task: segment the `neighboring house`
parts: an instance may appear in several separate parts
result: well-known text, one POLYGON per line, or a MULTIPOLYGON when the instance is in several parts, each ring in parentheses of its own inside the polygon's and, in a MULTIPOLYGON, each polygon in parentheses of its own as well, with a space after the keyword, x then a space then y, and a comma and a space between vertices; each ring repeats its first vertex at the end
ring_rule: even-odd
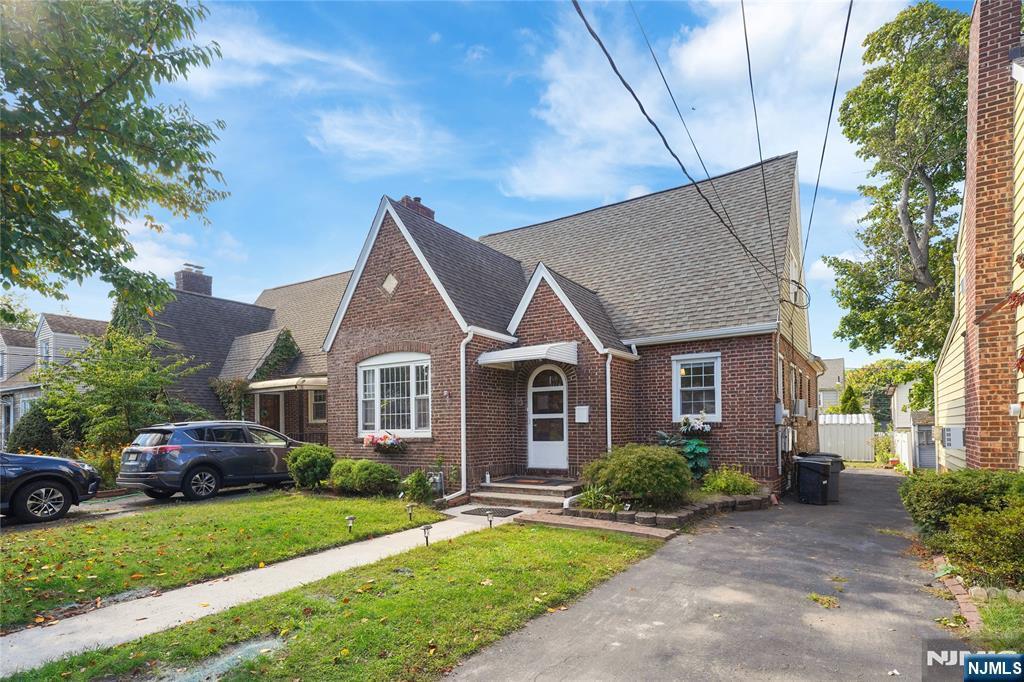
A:
POLYGON ((380 458, 406 471, 445 462, 451 488, 476 488, 485 476, 532 472, 572 476, 615 444, 654 441, 656 430, 674 430, 683 417, 704 412, 713 426, 709 437, 713 465, 735 464, 777 490, 783 485, 792 452, 817 449, 816 407, 821 360, 811 354, 807 309, 790 279, 803 283, 796 154, 764 161, 771 221, 766 214, 760 164, 716 177, 714 193, 704 181, 704 192, 723 201, 737 233, 761 262, 778 264, 779 279, 758 271, 690 184, 535 225, 473 239, 442 225, 418 198, 382 199, 327 336, 329 442, 339 455, 380 458), (402 456, 378 455, 361 445, 362 436, 384 430, 400 435, 409 449, 402 456))
POLYGON ((327 359, 321 346, 350 275, 346 272, 265 290, 252 304, 212 296, 212 278, 198 266, 189 265, 175 274, 174 298, 154 317, 157 336, 168 342, 171 351, 193 358, 194 363, 204 365, 203 369, 179 382, 174 390, 178 398, 197 404, 215 416, 224 416, 224 407, 210 384, 218 380, 238 380, 246 382, 253 400, 245 416, 300 440, 325 443, 327 428, 327 359), (271 372, 267 364, 278 344, 290 345, 288 339, 293 340, 298 352, 286 363, 271 372))
POLYGON ((1024 387, 1013 365, 1024 339, 1024 308, 1013 309, 1008 303, 1011 290, 1024 288, 1024 270, 1015 257, 1024 250, 1024 176, 1014 171, 1024 162, 1024 63, 1021 59, 1021 3, 1017 0, 989 0, 975 3, 970 32, 966 176, 962 213, 955 258, 955 315, 935 369, 935 436, 939 469, 980 468, 1024 469, 1024 427, 1019 416, 1024 387))
POLYGON ((0 363, 4 367, 0 373, 0 447, 4 446, 11 429, 42 393, 34 374, 40 365, 52 362, 64 363, 68 354, 85 348, 90 337, 101 336, 105 333, 107 324, 103 321, 49 313, 40 314, 35 332, 6 329, 1 329, 0 363))
POLYGON ((831 407, 839 405, 841 395, 845 387, 845 361, 842 357, 833 359, 823 359, 825 370, 818 380, 819 388, 818 406, 820 410, 824 411, 831 407))
POLYGON ((934 419, 932 413, 926 410, 912 410, 910 406, 910 391, 915 382, 907 382, 890 388, 890 402, 892 421, 894 452, 908 469, 937 469, 936 449, 933 434, 934 419))

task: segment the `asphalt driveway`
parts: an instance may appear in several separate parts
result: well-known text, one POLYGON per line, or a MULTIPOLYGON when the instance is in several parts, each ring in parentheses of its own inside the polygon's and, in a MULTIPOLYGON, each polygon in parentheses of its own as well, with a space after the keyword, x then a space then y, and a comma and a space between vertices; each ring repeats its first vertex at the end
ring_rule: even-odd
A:
POLYGON ((907 539, 878 529, 913 530, 896 492, 900 477, 883 470, 848 470, 843 473, 841 503, 824 507, 801 505, 789 498, 781 508, 758 512, 734 513, 672 540, 650 558, 602 585, 568 610, 543 617, 466 661, 453 675, 463 680, 635 680, 700 679, 843 680, 891 678, 921 680, 922 639, 949 639, 933 620, 954 613, 954 602, 941 600, 922 589, 932 578, 919 559, 909 555, 907 539), (826 609, 807 598, 811 592, 838 598, 839 608, 826 609))

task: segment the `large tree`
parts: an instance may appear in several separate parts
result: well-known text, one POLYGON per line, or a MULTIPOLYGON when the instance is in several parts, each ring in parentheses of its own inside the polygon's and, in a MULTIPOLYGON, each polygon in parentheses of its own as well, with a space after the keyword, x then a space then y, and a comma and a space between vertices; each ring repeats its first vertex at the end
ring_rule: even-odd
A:
POLYGON ((37 324, 37 316, 25 303, 24 296, 18 296, 11 294, 0 294, 0 309, 8 311, 6 315, 0 319, 0 323, 4 326, 17 329, 34 331, 37 324))
MULTIPOLYGON (((154 100, 155 86, 185 77, 191 68, 208 66, 219 53, 219 47, 192 45, 196 24, 208 14, 202 5, 170 0, 114 0, 103 2, 77 2, 0 0, 0 195, 2 199, 2 239, 0 243, 0 286, 33 290, 55 298, 66 298, 66 284, 97 274, 112 287, 112 296, 139 310, 157 307, 170 297, 169 285, 155 275, 135 271, 129 266, 135 254, 124 225, 126 221, 140 218, 151 230, 161 228, 149 211, 158 206, 177 216, 203 218, 209 204, 224 196, 211 147, 223 122, 204 123, 196 119, 184 103, 170 104, 154 100)), ((12 313, 0 304, 0 322, 12 313)))
POLYGON ((952 266, 960 182, 964 180, 966 147, 967 45, 968 15, 927 1, 911 6, 865 38, 864 63, 868 65, 863 81, 848 92, 841 106, 839 120, 845 135, 857 145, 857 155, 871 163, 867 183, 859 189, 870 203, 858 233, 863 249, 862 259, 826 258, 837 274, 835 297, 846 311, 836 335, 875 353, 888 346, 902 354, 935 359, 940 351, 952 316, 953 275, 952 266))
POLYGON ((202 369, 205 365, 195 365, 189 358, 169 352, 154 335, 138 336, 110 327, 104 337, 93 338, 85 349, 70 354, 66 364, 45 364, 36 374, 46 394, 44 405, 47 418, 58 428, 81 424, 86 444, 103 447, 119 447, 131 441, 137 429, 169 420, 209 416, 203 409, 176 396, 173 387, 182 379, 202 369))

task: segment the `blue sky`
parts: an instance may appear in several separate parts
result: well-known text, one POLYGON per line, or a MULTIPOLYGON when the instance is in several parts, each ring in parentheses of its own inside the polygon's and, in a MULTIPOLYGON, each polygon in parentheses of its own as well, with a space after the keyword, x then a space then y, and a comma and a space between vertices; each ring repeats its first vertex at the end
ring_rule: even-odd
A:
MULTIPOLYGON (((167 229, 159 235, 128 225, 139 255, 135 266, 169 277, 184 261, 203 264, 214 278, 214 295, 252 301, 263 288, 352 268, 381 194, 422 196, 441 222, 472 236, 528 224, 686 182, 615 78, 568 3, 216 3, 197 40, 218 42, 225 56, 211 68, 160 90, 161 99, 186 101, 202 120, 223 119, 227 125, 215 150, 231 196, 210 208, 211 226, 165 216, 167 229)), ((719 173, 757 161, 738 2, 636 4, 711 173, 719 173)), ((765 156, 799 150, 803 220, 806 225, 841 35, 846 3, 822 2, 748 3, 747 10, 765 156)), ((853 231, 864 207, 856 192, 867 168, 833 124, 807 261, 814 352, 825 357, 846 357, 848 367, 864 363, 868 356, 831 336, 841 315, 831 296, 831 274, 819 260, 822 255, 858 253, 853 231)), ((696 162, 626 4, 585 3, 585 11, 692 173, 696 162)), ((839 95, 860 80, 862 37, 895 15, 905 3, 865 2, 855 4, 839 95)), ((96 280, 72 287, 66 303, 28 295, 32 309, 106 319, 111 308, 105 287, 96 280)))

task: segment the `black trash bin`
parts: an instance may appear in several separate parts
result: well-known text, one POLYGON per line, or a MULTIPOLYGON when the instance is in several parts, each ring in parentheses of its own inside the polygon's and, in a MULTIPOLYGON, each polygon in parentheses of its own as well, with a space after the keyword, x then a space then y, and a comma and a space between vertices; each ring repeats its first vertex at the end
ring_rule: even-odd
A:
POLYGON ((795 457, 795 463, 797 478, 797 484, 796 489, 798 501, 805 504, 827 505, 829 501, 830 474, 832 469, 831 462, 828 458, 817 458, 810 456, 808 457, 795 457))
POLYGON ((803 457, 811 457, 830 460, 830 474, 828 488, 828 500, 831 504, 839 502, 840 474, 845 468, 842 456, 834 453, 813 452, 802 454, 803 457))

